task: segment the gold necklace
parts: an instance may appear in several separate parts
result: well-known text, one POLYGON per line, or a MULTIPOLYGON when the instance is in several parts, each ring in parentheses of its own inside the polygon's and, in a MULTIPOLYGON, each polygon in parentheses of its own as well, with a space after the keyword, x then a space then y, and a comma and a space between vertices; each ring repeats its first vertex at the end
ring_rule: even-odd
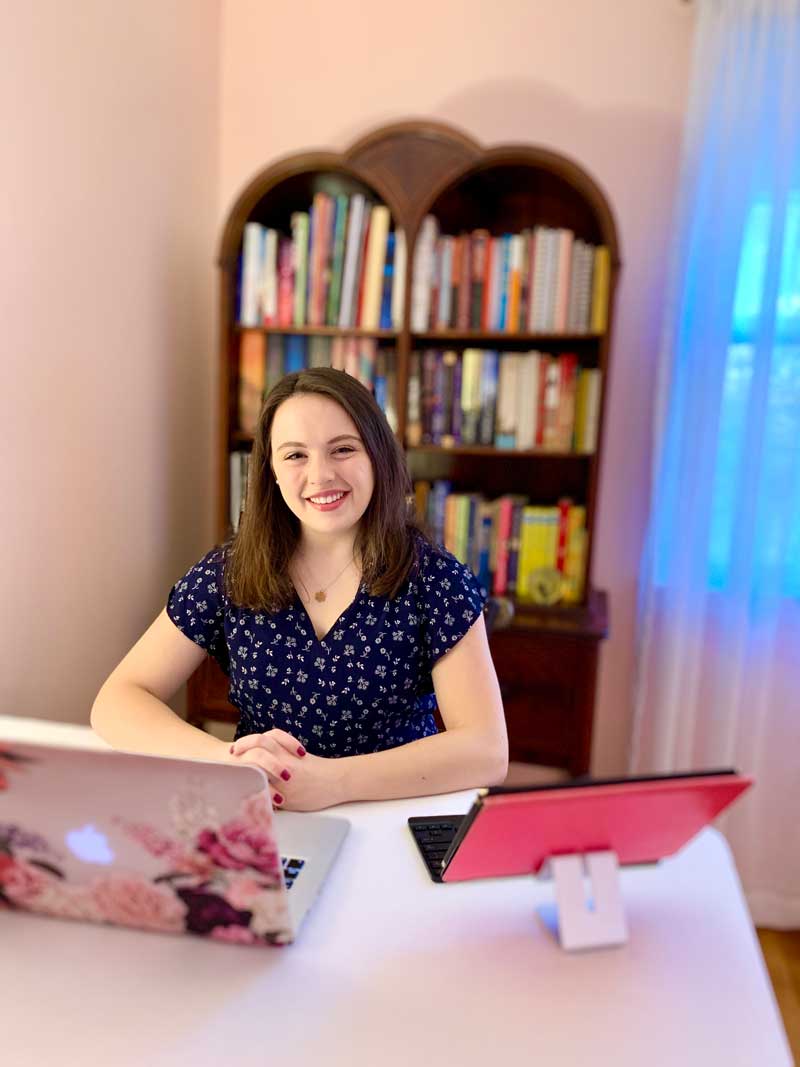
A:
MULTIPOLYGON (((354 558, 351 559, 334 579, 322 588, 314 592, 314 598, 317 602, 322 603, 326 601, 326 596, 327 592, 342 576, 352 563, 354 563, 354 558)), ((298 575, 309 600, 311 596, 308 588, 303 580, 299 572, 298 575)))

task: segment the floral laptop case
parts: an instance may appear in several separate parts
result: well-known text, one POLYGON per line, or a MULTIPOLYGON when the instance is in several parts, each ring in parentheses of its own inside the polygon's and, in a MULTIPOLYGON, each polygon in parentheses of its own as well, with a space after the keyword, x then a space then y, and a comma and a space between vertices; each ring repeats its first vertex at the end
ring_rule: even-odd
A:
POLYGON ((21 909, 50 916, 121 925, 169 933, 192 933, 222 941, 258 945, 284 944, 293 938, 288 899, 265 776, 257 767, 0 741, 0 909, 21 909))

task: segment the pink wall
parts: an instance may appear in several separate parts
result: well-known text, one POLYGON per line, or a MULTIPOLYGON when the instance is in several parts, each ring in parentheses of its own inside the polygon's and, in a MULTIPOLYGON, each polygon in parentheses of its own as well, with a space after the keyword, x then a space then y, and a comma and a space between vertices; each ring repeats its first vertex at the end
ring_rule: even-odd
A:
POLYGON ((0 363, 3 581, 1 711, 85 722, 100 682, 159 610, 171 581, 205 548, 211 535, 210 400, 219 123, 219 4, 214 0, 139 0, 132 2, 38 0, 35 4, 3 4, 0 25, 4 56, 0 76, 3 136, 0 145, 0 234, 4 349, 0 363))
POLYGON ((595 581, 610 591, 612 635, 603 652, 593 765, 598 773, 623 770, 630 722, 634 657, 635 586, 647 506, 652 397, 667 235, 675 188, 693 28, 691 7, 677 0, 561 0, 504 0, 498 5, 482 0, 404 0, 403 4, 363 5, 355 0, 296 0, 291 4, 265 4, 256 0, 223 0, 220 217, 224 217, 239 191, 256 172, 280 155, 312 147, 340 149, 379 124, 411 117, 428 117, 453 123, 487 144, 522 141, 553 148, 578 160, 604 188, 617 216, 624 266, 618 297, 608 427, 596 549, 595 581))

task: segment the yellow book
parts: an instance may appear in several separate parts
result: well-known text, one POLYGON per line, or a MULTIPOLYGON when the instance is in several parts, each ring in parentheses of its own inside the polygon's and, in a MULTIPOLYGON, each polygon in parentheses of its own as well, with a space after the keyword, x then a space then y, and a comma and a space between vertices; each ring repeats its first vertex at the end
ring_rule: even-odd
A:
POLYGON ((587 545, 588 541, 586 527, 586 509, 582 506, 572 505, 569 510, 567 522, 567 548, 563 574, 564 601, 568 603, 579 603, 584 595, 587 545))
POLYGON ((557 564, 559 509, 555 507, 541 508, 540 524, 541 528, 540 541, 540 568, 555 569, 557 564))
POLYGON ((461 439, 464 444, 474 444, 478 442, 481 407, 481 387, 482 349, 468 348, 463 350, 462 365, 461 392, 460 400, 462 412, 461 425, 461 439))
POLYGON ((365 265, 363 302, 360 326, 365 329, 377 329, 380 321, 380 310, 390 216, 389 208, 384 205, 376 205, 372 210, 368 234, 365 265))
POLYGON ((520 530, 520 540, 516 594, 517 598, 523 601, 531 599, 529 590, 531 574, 535 568, 534 560, 536 549, 536 541, 538 534, 538 508, 531 506, 525 506, 522 510, 522 514, 520 530))
POLYGON ((580 453, 585 451, 586 407, 588 379, 586 370, 581 369, 578 376, 575 405, 575 415, 573 433, 573 451, 580 453))
POLYGON ((599 246, 595 249, 592 282, 591 331, 597 333, 605 333, 608 323, 608 304, 610 280, 610 253, 607 246, 599 246))
POLYGON ((468 551, 469 545, 469 523, 471 504, 470 494, 460 494, 457 500, 455 526, 455 546, 453 553, 460 562, 469 565, 468 551))

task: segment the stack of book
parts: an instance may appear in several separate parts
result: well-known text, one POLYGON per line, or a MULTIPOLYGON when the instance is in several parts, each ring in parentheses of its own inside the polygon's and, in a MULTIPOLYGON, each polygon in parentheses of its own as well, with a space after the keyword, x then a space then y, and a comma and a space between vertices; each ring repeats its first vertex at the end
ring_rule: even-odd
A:
POLYGON ((553 355, 535 351, 520 353, 468 348, 461 352, 432 349, 412 352, 409 371, 406 443, 411 447, 423 445, 454 447, 461 445, 485 445, 503 449, 593 453, 597 445, 600 393, 600 370, 579 367, 576 354, 553 355))
POLYGON ((396 372, 395 350, 380 346, 374 337, 336 337, 272 334, 246 329, 240 335, 238 407, 238 423, 240 432, 254 434, 265 395, 284 374, 312 367, 331 367, 348 372, 373 392, 393 431, 397 429, 396 372))
POLYGON ((246 327, 330 327, 397 330, 401 327, 406 267, 406 244, 403 230, 390 231, 391 217, 386 205, 370 203, 362 194, 333 196, 318 191, 308 211, 295 211, 290 217, 290 236, 252 221, 245 224, 239 278, 238 323, 246 327))
POLYGON ((514 597, 521 602, 540 601, 537 584, 545 577, 551 592, 547 602, 579 603, 584 594, 587 541, 585 508, 564 497, 554 506, 532 506, 524 495, 507 494, 490 501, 478 493, 453 493, 450 481, 418 481, 414 484, 416 512, 435 540, 473 570, 483 586, 494 594, 514 597))
POLYGON ((447 329, 516 333, 602 333, 606 331, 610 273, 610 256, 607 246, 595 246, 576 237, 570 229, 539 226, 514 234, 491 235, 483 228, 457 236, 440 235, 438 219, 429 214, 423 221, 414 250, 411 314, 411 330, 418 333, 447 329))

